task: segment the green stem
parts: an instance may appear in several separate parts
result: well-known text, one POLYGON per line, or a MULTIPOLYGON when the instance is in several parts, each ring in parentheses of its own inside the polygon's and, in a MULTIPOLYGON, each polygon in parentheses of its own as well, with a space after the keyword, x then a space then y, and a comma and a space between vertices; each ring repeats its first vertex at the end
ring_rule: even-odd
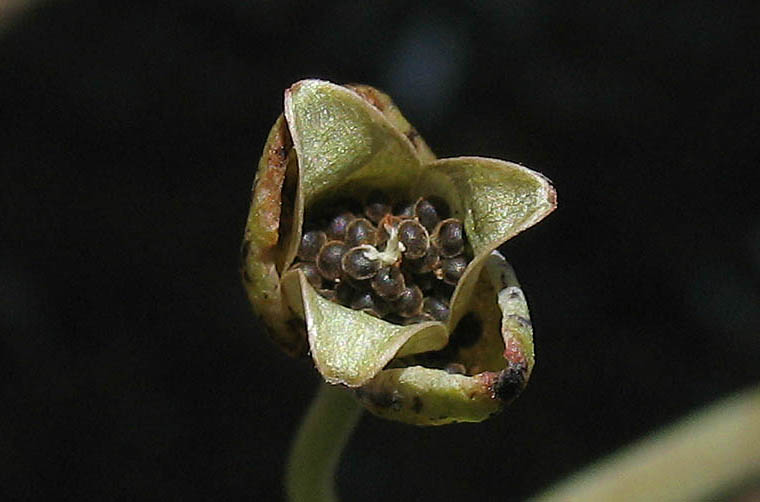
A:
POLYGON ((361 414, 362 408, 351 393, 345 388, 322 383, 301 425, 291 449, 286 470, 286 489, 289 502, 335 502, 334 478, 341 454, 361 414))
POLYGON ((760 386, 739 393, 699 411, 587 468, 535 497, 531 502, 585 502, 670 500, 675 501, 713 499, 722 491, 730 490, 747 482, 756 482, 760 475, 760 386))

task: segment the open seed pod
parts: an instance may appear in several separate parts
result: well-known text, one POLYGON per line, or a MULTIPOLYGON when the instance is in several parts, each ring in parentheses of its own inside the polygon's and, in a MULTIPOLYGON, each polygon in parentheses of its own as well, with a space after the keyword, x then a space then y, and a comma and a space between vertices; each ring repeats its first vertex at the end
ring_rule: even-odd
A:
MULTIPOLYGON (((368 86, 341 86, 318 80, 299 81, 285 92, 285 110, 270 132, 256 176, 242 250, 243 279, 250 301, 275 342, 291 355, 311 354, 315 366, 327 382, 353 388, 359 400, 376 415, 418 425, 482 421, 516 397, 526 384, 534 363, 532 333, 527 304, 511 268, 495 248, 543 218, 556 207, 556 195, 548 180, 530 169, 508 162, 476 157, 462 157, 438 160, 386 95, 368 86), (416 302, 422 303, 417 290, 446 295, 442 300, 448 307, 446 321, 438 321, 424 312, 404 306, 393 312, 399 300, 387 302, 391 311, 384 317, 334 301, 337 289, 361 291, 374 281, 363 273, 348 277, 331 273, 329 282, 336 290, 317 291, 306 276, 300 259, 311 259, 313 252, 298 252, 304 231, 328 231, 330 212, 360 214, 362 210, 343 206, 370 200, 363 213, 390 235, 375 247, 365 243, 367 260, 379 260, 366 273, 402 266, 407 250, 397 237, 397 221, 415 220, 415 200, 445 201, 447 215, 462 224, 466 244, 464 248, 466 266, 458 268, 457 279, 433 288, 415 287, 413 275, 406 275, 406 288, 415 288, 416 302), (412 209, 395 216, 382 209, 401 205, 412 209), (377 202, 377 193, 385 194, 392 200, 377 202)), ((409 261, 418 260, 428 245, 426 226, 434 228, 426 219, 406 236, 408 246, 416 248, 409 261)), ((360 266, 363 256, 350 263, 360 266)))

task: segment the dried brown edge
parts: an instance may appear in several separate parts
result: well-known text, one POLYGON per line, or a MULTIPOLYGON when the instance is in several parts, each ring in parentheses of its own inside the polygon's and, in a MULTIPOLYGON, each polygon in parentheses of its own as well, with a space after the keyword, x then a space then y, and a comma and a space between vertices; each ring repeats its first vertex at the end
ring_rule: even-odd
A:
POLYGON ((286 303, 282 293, 279 276, 276 265, 282 210, 282 195, 289 155, 292 149, 292 142, 284 116, 280 115, 271 130, 253 182, 251 202, 242 248, 242 279, 254 310, 266 327, 270 338, 287 353, 293 356, 305 355, 307 346, 305 328, 302 321, 296 317, 286 303))

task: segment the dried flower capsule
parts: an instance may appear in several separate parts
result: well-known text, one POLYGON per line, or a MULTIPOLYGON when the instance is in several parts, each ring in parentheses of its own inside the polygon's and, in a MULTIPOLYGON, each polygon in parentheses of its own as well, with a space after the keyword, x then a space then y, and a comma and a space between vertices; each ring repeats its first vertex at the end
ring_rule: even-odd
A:
POLYGON ((373 245, 376 243, 377 236, 376 234, 377 230, 368 219, 362 218, 356 218, 347 225, 345 233, 345 243, 350 247, 354 247, 366 244, 373 245))
POLYGON ((321 249, 317 256, 316 265, 320 274, 328 281, 334 281, 340 277, 342 272, 341 261, 348 248, 343 242, 337 241, 329 241, 321 249))
POLYGON ((404 256, 413 259, 424 257, 430 245, 428 231, 417 221, 410 219, 401 222, 399 226, 399 239, 405 248, 404 256))
POLYGON ((373 191, 368 197, 364 209, 365 216, 373 223, 377 224, 387 214, 391 213, 391 206, 388 204, 387 199, 380 191, 373 191))
POLYGON ((467 266, 467 260, 461 256, 442 260, 440 271, 442 280, 446 283, 452 285, 456 285, 459 280, 462 276, 467 266))
POLYGON ((389 300, 396 299, 403 291, 405 287, 405 283, 403 275, 398 266, 387 266, 380 269, 371 281, 371 287, 378 295, 389 300))
POLYGON ((372 246, 359 246, 351 249, 342 257, 341 264, 343 272, 352 278, 358 280, 368 279, 374 276, 381 267, 381 262, 377 259, 373 259, 368 256, 368 251, 372 246))
POLYGON ((456 256, 462 253, 464 249, 464 229, 461 221, 454 218, 450 218, 441 222, 436 229, 435 235, 435 239, 440 251, 441 257, 450 258, 456 256))
POLYGON ((422 292, 418 286, 414 285, 405 287, 400 296, 395 301, 393 304, 395 312, 399 315, 406 318, 414 316, 420 313, 423 300, 423 296, 422 292))
MULTIPOLYGON (((420 425, 481 421, 495 413, 523 389, 533 366, 532 331, 525 299, 507 262, 494 249, 547 215, 556 205, 555 193, 546 179, 524 167, 507 162, 476 157, 437 159, 386 95, 366 86, 340 86, 323 81, 305 80, 286 90, 284 111, 271 130, 256 175, 242 250, 242 279, 249 298, 272 338, 292 355, 309 354, 326 382, 353 389, 360 402, 376 415, 420 425), (381 244, 368 245, 369 258, 401 270, 405 287, 399 298, 389 304, 392 310, 379 319, 351 309, 352 305, 375 315, 384 314, 359 295, 373 292, 371 279, 355 279, 342 270, 342 257, 360 241, 345 243, 347 225, 357 216, 366 217, 388 235, 381 244), (464 293, 452 299, 453 285, 444 281, 444 271, 439 267, 421 274, 432 265, 420 259, 418 273, 398 234, 401 221, 418 221, 433 240, 436 228, 430 209, 419 197, 431 204, 441 221, 451 217, 448 207, 454 208, 468 231, 462 246, 447 245, 444 258, 460 257, 473 260, 473 273, 463 274, 456 285, 464 293), (434 316, 422 311, 421 285, 429 282, 425 295, 442 300, 452 298, 450 322, 424 323, 434 316), (472 344, 465 350, 452 322, 467 310, 482 316, 483 327, 472 328, 472 344), (307 245, 298 253, 304 231, 316 229, 326 232, 326 242, 306 243, 320 249, 315 260, 307 245), (316 266, 324 288, 310 286, 308 268, 316 266), (358 207, 356 198, 376 190, 384 192, 368 198, 358 207), (419 364, 421 353, 436 354, 430 364, 419 364), (405 196, 409 202, 397 205, 395 216, 391 205, 405 196), (451 375, 442 370, 448 365, 461 375, 451 375), (293 268, 303 266, 304 273, 293 273, 293 268), (355 200, 341 202, 347 195, 355 200)), ((450 280, 458 262, 446 262, 450 280)))
POLYGON ((433 232, 440 220, 438 213, 435 207, 431 202, 424 198, 420 198, 415 205, 415 214, 420 222, 429 232, 433 232))
POLYGON ((302 236, 298 252, 298 258, 304 261, 312 262, 316 260, 317 255, 328 239, 324 231, 318 230, 313 230, 305 233, 302 236))
POLYGON ((327 235, 330 239, 337 240, 343 240, 345 237, 346 229, 349 223, 355 219, 355 217, 353 213, 349 211, 345 211, 332 218, 327 228, 327 235))
POLYGON ((432 316, 436 321, 447 321, 450 315, 450 309, 448 303, 441 299, 433 297, 426 297, 423 301, 422 311, 432 316))

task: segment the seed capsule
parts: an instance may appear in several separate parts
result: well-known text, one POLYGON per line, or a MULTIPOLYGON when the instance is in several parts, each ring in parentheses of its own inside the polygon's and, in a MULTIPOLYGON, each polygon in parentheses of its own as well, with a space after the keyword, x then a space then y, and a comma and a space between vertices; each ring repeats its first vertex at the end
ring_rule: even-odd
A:
POLYGON ((345 233, 345 243, 350 247, 354 247, 365 244, 370 245, 374 245, 376 242, 376 229, 368 219, 362 218, 356 218, 347 225, 345 233))
POLYGON ((367 257, 367 248, 370 246, 359 246, 351 249, 343 255, 341 262, 343 272, 352 278, 358 280, 368 279, 374 276, 380 268, 381 264, 379 260, 375 259, 371 259, 367 257))
POLYGON ((441 261, 441 268, 442 280, 446 283, 452 285, 456 285, 466 269, 467 261, 464 257, 460 256, 447 259, 441 261))
POLYGON ((327 239, 325 232, 318 230, 313 230, 303 234, 298 251, 298 257, 303 261, 312 262, 316 260, 317 255, 324 244, 326 243, 327 239))
POLYGON ((300 262, 295 264, 293 268, 302 270, 305 276, 308 281, 315 289, 320 290, 323 286, 323 279, 319 272, 318 268, 314 263, 306 262, 300 262))
POLYGON ((410 219, 402 222, 399 226, 399 239, 404 245, 405 249, 404 256, 413 259, 422 258, 426 253, 430 245, 428 231, 417 221, 410 219))
POLYGON ((327 235, 330 239, 337 240, 343 240, 345 236, 347 225, 356 218, 350 211, 344 211, 333 218, 330 222, 327 229, 327 235))
POLYGON ((423 312, 428 314, 438 321, 446 321, 450 315, 450 310, 446 301, 433 297, 428 297, 424 299, 422 308, 423 312))
POLYGON ((404 278, 400 270, 397 266, 387 266, 380 269, 371 281, 372 289, 380 296, 389 300, 396 299, 403 291, 405 287, 405 283, 404 278))
POLYGON ((419 314, 422 306, 423 298, 422 292, 418 286, 414 285, 405 287, 401 294, 394 303, 395 312, 402 317, 408 318, 419 314))
POLYGON ((368 196, 367 202, 364 208, 364 213, 370 221, 376 224, 387 214, 391 212, 391 206, 387 202, 387 198, 382 193, 375 191, 368 196))
POLYGON ((436 226, 439 222, 440 218, 436 209, 431 202, 424 198, 420 198, 415 205, 415 214, 420 222, 429 232, 433 232, 436 226))
POLYGON ((461 221, 453 218, 450 218, 439 223, 435 233, 438 246, 442 257, 449 258, 456 256, 462 253, 464 249, 464 230, 461 221))
POLYGON ((334 281, 340 277, 342 272, 341 265, 341 261, 348 248, 345 244, 339 241, 329 241, 322 247, 317 256, 316 263, 318 270, 322 277, 329 281, 334 281))

